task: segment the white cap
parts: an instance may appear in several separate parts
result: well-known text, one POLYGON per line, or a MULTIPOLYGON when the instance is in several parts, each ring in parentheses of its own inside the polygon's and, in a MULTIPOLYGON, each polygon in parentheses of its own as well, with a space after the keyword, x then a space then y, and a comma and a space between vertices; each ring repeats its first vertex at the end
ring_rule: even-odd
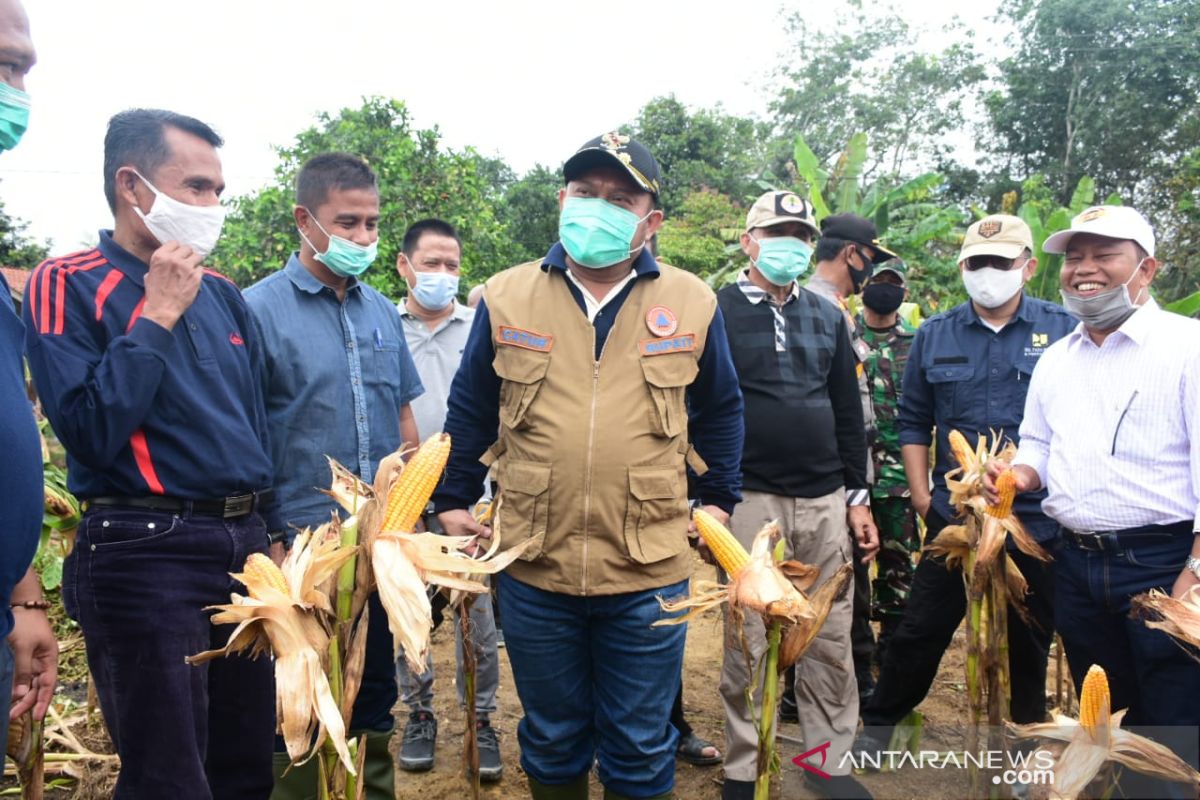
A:
POLYGON ((1044 252, 1054 254, 1065 253, 1070 240, 1075 234, 1087 233, 1110 238, 1135 241, 1149 256, 1154 256, 1156 240, 1152 227, 1143 215, 1131 207, 1110 205, 1101 205, 1088 208, 1073 218, 1069 229, 1057 232, 1047 238, 1042 247, 1044 252))

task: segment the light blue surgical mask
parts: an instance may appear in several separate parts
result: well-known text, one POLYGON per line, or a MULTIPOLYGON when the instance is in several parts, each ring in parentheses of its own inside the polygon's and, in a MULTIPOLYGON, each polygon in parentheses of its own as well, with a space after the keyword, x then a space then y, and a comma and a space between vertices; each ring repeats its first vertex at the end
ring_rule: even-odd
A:
POLYGON ((752 263, 769 282, 777 286, 786 287, 807 270, 813 253, 812 245, 796 237, 774 237, 758 239, 750 238, 759 245, 759 254, 757 259, 752 259, 752 263))
POLYGON ((28 126, 31 105, 29 95, 23 91, 4 83, 0 83, 0 150, 6 151, 14 148, 22 137, 28 126))
POLYGON ((627 259, 639 252, 644 246, 644 242, 636 248, 630 247, 638 227, 653 211, 640 218, 634 213, 599 198, 569 198, 564 204, 560 214, 559 234, 563 245, 572 260, 581 266, 593 269, 599 269, 611 266, 627 259))
POLYGON ((409 289, 413 297, 422 307, 431 311, 437 311, 446 308, 454 299, 458 292, 460 280, 459 276, 441 272, 415 272, 416 278, 416 284, 409 289))
POLYGON ((357 277, 367 270, 377 257, 378 241, 366 246, 360 245, 342 237, 330 234, 321 226, 313 213, 308 211, 313 223, 330 239, 325 253, 318 252, 305 235, 300 231, 301 238, 313 248, 316 260, 324 264, 335 274, 341 277, 357 277))

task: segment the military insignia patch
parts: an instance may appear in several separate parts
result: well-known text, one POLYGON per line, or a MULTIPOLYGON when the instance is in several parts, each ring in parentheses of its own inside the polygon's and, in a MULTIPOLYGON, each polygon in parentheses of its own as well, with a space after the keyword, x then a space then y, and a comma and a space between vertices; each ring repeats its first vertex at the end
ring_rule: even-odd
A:
POLYGON ((1048 346, 1048 334, 1040 333, 1032 333, 1032 346, 1042 348, 1048 346))
POLYGON ((1078 222, 1085 222, 1093 220, 1103 216, 1106 214, 1106 209, 1102 206, 1089 209, 1080 214, 1078 218, 1077 217, 1078 222))
POLYGON ((647 312, 645 320, 648 329, 655 337, 670 337, 676 332, 678 325, 678 320, 675 314, 668 308, 662 305, 656 305, 647 312))
POLYGON ((674 353, 695 351, 697 347, 694 333, 687 333, 674 337, 643 340, 639 344, 639 351, 644 356, 654 356, 674 353))
POLYGON ((630 140, 629 136, 614 131, 604 134, 601 138, 602 145, 607 149, 612 150, 617 150, 627 145, 630 140))
POLYGON ((498 344, 518 347, 541 352, 550 352, 554 339, 553 335, 538 333, 533 331, 502 325, 498 328, 496 339, 498 344))
POLYGON ((989 239, 999 233, 1002 228, 1002 222, 992 220, 980 224, 978 230, 978 234, 985 239, 989 239))

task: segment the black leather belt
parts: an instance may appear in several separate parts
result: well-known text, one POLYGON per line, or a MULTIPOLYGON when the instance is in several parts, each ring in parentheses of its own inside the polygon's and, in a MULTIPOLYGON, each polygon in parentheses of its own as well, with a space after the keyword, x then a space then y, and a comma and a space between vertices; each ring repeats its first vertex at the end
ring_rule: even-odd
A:
POLYGON ((1062 527, 1063 540, 1079 549, 1094 552, 1119 552, 1136 544, 1136 540, 1151 536, 1164 537, 1182 535, 1191 535, 1193 531, 1193 520, 1188 520, 1166 525, 1150 525, 1120 530, 1100 532, 1092 531, 1078 531, 1062 527))
POLYGON ((124 496, 107 496, 91 498, 85 501, 85 509, 95 506, 110 507, 125 507, 158 511, 169 513, 184 513, 225 518, 234 518, 247 515, 262 507, 272 494, 271 489, 220 498, 192 500, 163 496, 128 497, 124 496))

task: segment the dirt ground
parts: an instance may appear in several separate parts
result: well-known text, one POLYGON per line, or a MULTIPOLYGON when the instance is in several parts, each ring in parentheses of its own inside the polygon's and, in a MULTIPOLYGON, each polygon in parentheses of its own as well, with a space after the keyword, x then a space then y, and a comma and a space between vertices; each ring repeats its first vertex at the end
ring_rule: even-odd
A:
MULTIPOLYGON (((434 633, 435 708, 440 726, 435 768, 427 773, 397 773, 397 797, 401 800, 458 800, 469 797, 469 787, 462 775, 461 758, 464 717, 453 697, 454 643, 452 631, 445 624, 434 633)), ((684 702, 686 718, 700 736, 714 742, 724 752, 723 732, 724 714, 718 689, 721 658, 722 630, 719 613, 714 612, 689 626, 684 669, 684 702)), ((962 628, 944 659, 930 695, 919 708, 925 719, 922 747, 945 750, 962 746, 948 731, 963 724, 966 706, 962 628)), ((510 665, 502 650, 498 711, 492 720, 499 732, 505 771, 501 782, 483 786, 481 798, 528 798, 527 780, 520 768, 516 729, 522 713, 513 684, 510 665)), ((911 771, 859 775, 859 779, 879 798, 920 798, 924 800, 952 800, 967 796, 966 771, 947 771, 938 774, 943 780, 931 793, 928 770, 918 779, 911 771)), ((791 763, 791 758, 807 749, 799 744, 800 731, 796 724, 780 725, 779 753, 784 766, 780 781, 776 779, 771 798, 778 800, 806 800, 817 796, 802 787, 802 771, 791 763)), ((677 800, 720 800, 721 766, 697 767, 678 761, 675 794, 677 800)), ((1049 703, 1054 703, 1055 660, 1052 652, 1048 675, 1049 703)), ((593 776, 590 799, 601 800, 604 789, 593 776)), ((406 710, 400 705, 396 715, 398 721, 406 718, 406 710)), ((698 563, 698 574, 714 569, 698 563)), ((393 742, 393 749, 399 745, 399 736, 393 742)))

